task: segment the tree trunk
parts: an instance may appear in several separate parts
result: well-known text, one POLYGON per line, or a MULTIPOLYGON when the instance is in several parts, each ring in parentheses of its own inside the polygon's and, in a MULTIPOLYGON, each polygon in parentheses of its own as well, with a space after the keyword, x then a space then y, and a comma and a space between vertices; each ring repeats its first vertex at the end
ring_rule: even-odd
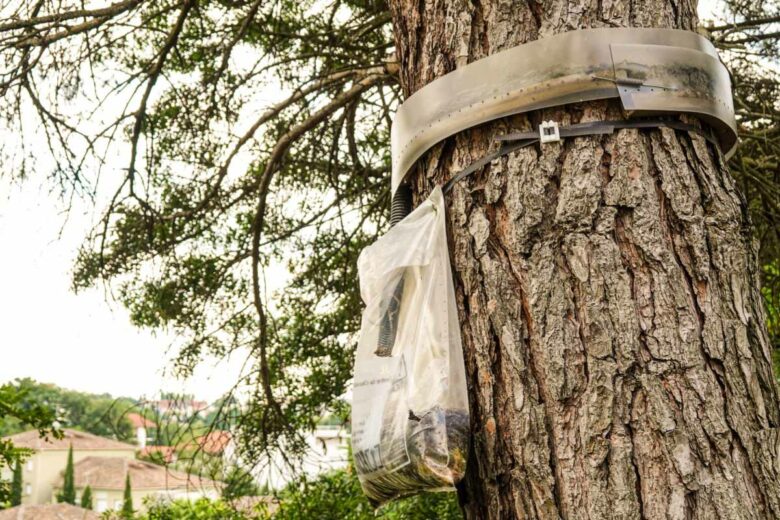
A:
MULTIPOLYGON (((700 138, 677 131, 627 129, 610 136, 578 138, 517 151, 463 180, 448 195, 451 247, 469 383, 473 439, 467 478, 459 493, 467 518, 555 518, 578 519, 639 518, 754 519, 780 518, 780 415, 759 288, 756 254, 744 203, 717 150, 700 138)), ((696 28, 695 2, 680 0, 522 0, 390 0, 404 92, 407 96, 439 76, 481 57, 538 38, 585 27, 630 26, 696 28)), ((455 136, 426 154, 410 177, 417 203, 438 183, 487 153, 495 134, 534 128, 542 118, 565 123, 622 118, 617 102, 599 102, 551 109, 480 126, 455 136)))

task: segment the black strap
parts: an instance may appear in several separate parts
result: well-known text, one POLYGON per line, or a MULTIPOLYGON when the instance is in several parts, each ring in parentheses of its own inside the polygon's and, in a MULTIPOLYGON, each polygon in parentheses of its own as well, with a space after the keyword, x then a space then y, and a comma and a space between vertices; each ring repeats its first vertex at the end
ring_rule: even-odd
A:
POLYGON ((455 183, 485 166, 494 160, 500 157, 508 154, 515 150, 529 146, 539 140, 538 133, 534 138, 529 138, 513 141, 502 140, 499 149, 491 153, 472 163, 466 168, 455 175, 443 185, 442 189, 444 193, 449 192, 455 183))
MULTIPOLYGON (((703 137, 715 146, 719 146, 717 139, 712 134, 692 125, 675 120, 657 119, 637 119, 633 120, 596 121, 576 124, 566 127, 559 127, 560 138, 567 138, 594 135, 612 134, 615 130, 627 128, 659 128, 664 127, 694 133, 703 137)), ((499 149, 483 157, 456 174, 442 186, 443 193, 448 193, 457 182, 482 168, 494 160, 518 149, 526 147, 540 141, 539 132, 520 132, 495 136, 495 140, 501 143, 499 149)))

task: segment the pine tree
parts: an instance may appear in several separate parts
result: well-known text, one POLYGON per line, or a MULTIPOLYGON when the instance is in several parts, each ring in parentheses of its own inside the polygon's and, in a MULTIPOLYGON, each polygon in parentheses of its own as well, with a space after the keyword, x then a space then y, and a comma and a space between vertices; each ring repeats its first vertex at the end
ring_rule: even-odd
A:
POLYGON ((82 508, 92 510, 93 508, 93 502, 91 488, 88 484, 84 490, 81 497, 80 504, 82 508))
MULTIPOLYGON (((447 196, 453 269, 469 386, 474 445, 459 497, 467 519, 725 518, 767 520, 780 518, 780 468, 776 465, 780 400, 771 369, 770 350, 759 289, 758 268, 746 208, 721 154, 695 134, 665 130, 621 130, 613 135, 567 139, 556 145, 522 149, 459 182, 447 196)), ((406 97, 448 70, 510 47, 572 29, 594 26, 637 26, 696 30, 695 2, 668 0, 585 2, 574 0, 483 0, 479 2, 390 0, 401 85, 406 97)), ((408 175, 415 201, 423 200, 436 184, 450 179, 464 164, 493 150, 493 136, 527 129, 537 120, 579 121, 605 119, 621 113, 619 103, 601 102, 555 109, 481 125, 446 141, 408 175)))
POLYGON ((131 487, 130 476, 128 472, 126 479, 124 494, 124 499, 120 515, 121 518, 127 520, 132 520, 134 516, 131 487))
POLYGON ((17 460, 14 467, 12 483, 11 490, 11 505, 14 506, 20 505, 22 501, 22 490, 23 486, 22 471, 22 467, 21 462, 17 460))
POLYGON ((76 501, 76 495, 74 481, 74 476, 73 453, 72 446, 70 446, 63 480, 63 486, 61 491, 57 496, 57 502, 63 502, 75 505, 76 501))

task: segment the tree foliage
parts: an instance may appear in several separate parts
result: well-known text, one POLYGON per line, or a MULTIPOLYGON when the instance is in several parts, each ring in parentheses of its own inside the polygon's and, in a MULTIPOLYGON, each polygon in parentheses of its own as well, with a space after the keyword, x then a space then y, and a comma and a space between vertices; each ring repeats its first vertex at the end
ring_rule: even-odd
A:
POLYGON ((254 478, 249 472, 245 471, 238 467, 231 467, 222 481, 226 484, 222 489, 222 498, 229 501, 241 497, 262 495, 261 490, 254 478))
POLYGON ((262 500, 252 507, 238 506, 239 502, 227 499, 212 501, 205 499, 194 501, 180 500, 171 502, 150 500, 146 502, 147 513, 137 515, 136 520, 188 520, 196 518, 200 520, 284 520, 291 519, 344 520, 460 520, 462 516, 454 493, 430 493, 396 502, 387 506, 376 512, 363 495, 358 479, 351 468, 319 476, 315 479, 304 479, 291 484, 273 500, 262 500))
MULTIPOLYGON (((283 448, 288 454, 304 448, 299 432, 313 427, 347 389, 361 308, 355 265, 360 250, 387 227, 390 120, 400 98, 389 13, 382 0, 122 0, 100 8, 73 0, 25 0, 4 6, 0 32, 0 114, 21 140, 4 140, 2 152, 5 169, 22 178, 32 169, 31 149, 38 148, 35 131, 45 139, 54 163, 51 174, 66 190, 94 197, 103 212, 75 261, 74 288, 108 284, 139 326, 172 330, 181 338, 176 364, 179 374, 189 375, 204 356, 246 355, 249 361, 236 391, 251 398, 235 420, 245 460, 259 460, 265 450, 283 448), (36 116, 37 128, 27 125, 36 116)), ((765 62, 776 62, 779 8, 776 1, 745 2, 728 0, 722 20, 711 21, 704 30, 722 50, 732 72, 743 146, 731 165, 745 192, 761 246, 772 331, 778 332, 778 172, 778 76, 765 62)))
MULTIPOLYGON (((43 437, 50 436, 58 437, 62 434, 53 426, 55 418, 53 411, 49 408, 29 399, 28 391, 10 384, 2 384, 0 388, 0 422, 13 421, 26 427, 38 430, 39 435, 43 437)), ((0 470, 7 468, 17 468, 32 453, 28 450, 15 447, 10 440, 0 438, 0 470)), ((16 492, 15 486, 9 486, 8 482, 0 481, 0 507, 12 501, 12 493, 16 492)), ((14 479, 16 479, 16 469, 14 469, 14 479)))
POLYGON ((462 519, 455 493, 428 493, 393 502, 377 511, 370 505, 363 493, 358 480, 352 468, 346 470, 338 471, 323 475, 313 480, 304 479, 289 486, 279 496, 280 504, 278 510, 267 517, 274 520, 289 520, 305 518, 316 518, 322 520, 369 520, 377 518, 383 520, 423 520, 427 519, 448 520, 462 519))
POLYGON ((147 511, 136 516, 136 520, 183 520, 187 519, 210 520, 250 520, 250 516, 237 511, 226 502, 220 501, 211 501, 206 498, 192 501, 188 500, 179 500, 171 502, 160 501, 146 503, 147 511))
MULTIPOLYGON (((254 403, 240 424, 245 439, 255 439, 249 451, 284 445, 290 450, 303 445, 296 432, 311 427, 330 402, 345 391, 351 365, 351 335, 359 324, 360 302, 355 282, 356 255, 386 224, 389 118, 398 96, 390 60, 391 36, 384 2, 372 0, 339 1, 326 6, 314 1, 125 0, 102 9, 83 9, 79 2, 22 1, 0 26, 0 58, 9 72, 0 77, 3 113, 16 132, 28 114, 37 114, 56 164, 52 174, 78 191, 93 194, 98 175, 113 187, 103 215, 78 257, 73 281, 76 289, 110 282, 138 325, 173 329, 183 338, 177 364, 180 373, 189 374, 203 355, 249 354, 252 364, 243 382, 254 403), (265 282, 266 273, 291 272, 273 306, 265 298, 274 285, 265 282)), ((29 171, 29 141, 22 140, 21 150, 4 145, 11 169, 20 176, 29 171)))

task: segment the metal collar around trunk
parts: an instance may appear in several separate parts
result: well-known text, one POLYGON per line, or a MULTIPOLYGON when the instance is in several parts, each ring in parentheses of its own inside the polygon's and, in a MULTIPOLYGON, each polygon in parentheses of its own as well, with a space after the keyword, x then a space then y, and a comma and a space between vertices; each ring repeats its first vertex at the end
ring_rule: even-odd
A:
POLYGON ((415 162, 429 149, 446 138, 476 125, 510 115, 578 102, 619 97, 628 116, 643 116, 686 113, 696 115, 711 127, 721 148, 728 158, 736 148, 737 136, 729 75, 711 42, 694 32, 668 29, 604 28, 572 31, 511 48, 464 66, 432 82, 407 99, 398 109, 392 126, 392 191, 396 190, 415 162))

